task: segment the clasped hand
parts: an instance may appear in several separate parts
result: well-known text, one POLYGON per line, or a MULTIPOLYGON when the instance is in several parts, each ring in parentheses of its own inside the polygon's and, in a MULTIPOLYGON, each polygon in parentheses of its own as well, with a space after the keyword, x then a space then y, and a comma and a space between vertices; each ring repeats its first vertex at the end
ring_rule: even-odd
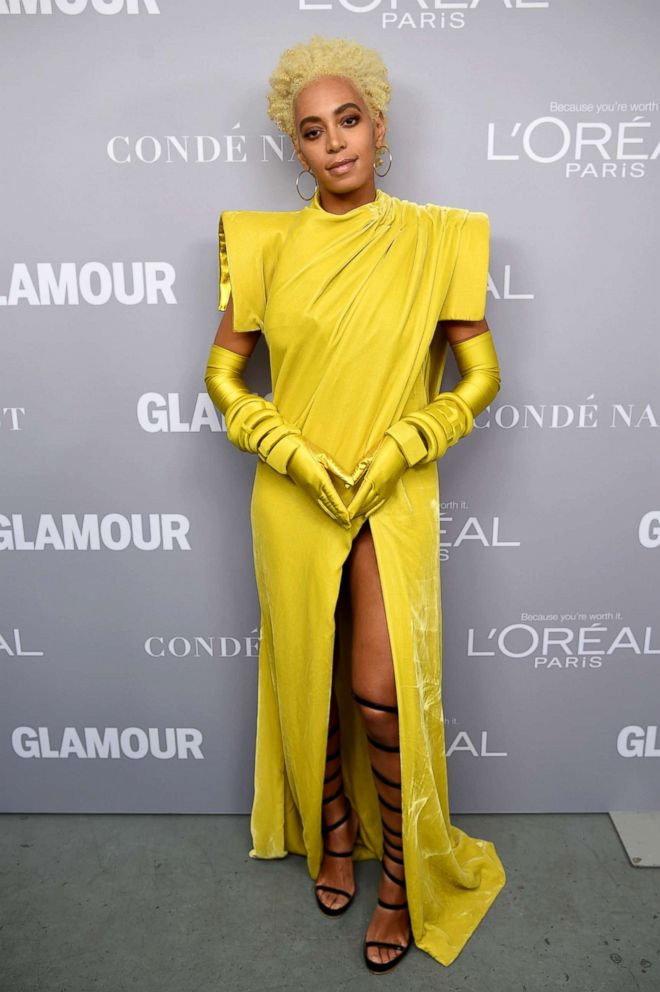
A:
POLYGON ((300 444, 291 457, 287 465, 287 474, 302 489, 333 519, 348 529, 354 518, 361 516, 367 517, 385 503, 408 467, 407 461, 393 438, 385 434, 380 442, 357 463, 352 472, 348 473, 337 464, 328 453, 307 442, 300 444), (337 476, 346 488, 353 488, 357 490, 347 506, 343 503, 332 480, 331 475, 337 476))

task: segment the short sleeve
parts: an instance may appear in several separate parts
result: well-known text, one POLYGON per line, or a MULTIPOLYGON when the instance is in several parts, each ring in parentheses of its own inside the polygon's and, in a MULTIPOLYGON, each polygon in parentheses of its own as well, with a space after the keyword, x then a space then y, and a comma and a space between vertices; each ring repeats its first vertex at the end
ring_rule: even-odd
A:
POLYGON ((489 216, 482 212, 468 212, 461 231, 456 262, 445 299, 442 305, 439 320, 458 320, 475 321, 483 319, 485 314, 489 259, 489 216))
POLYGON ((280 212, 237 210, 225 210, 220 213, 218 228, 218 310, 226 310, 231 293, 233 301, 233 328, 236 332, 262 330, 269 286, 285 231, 290 212, 280 212))

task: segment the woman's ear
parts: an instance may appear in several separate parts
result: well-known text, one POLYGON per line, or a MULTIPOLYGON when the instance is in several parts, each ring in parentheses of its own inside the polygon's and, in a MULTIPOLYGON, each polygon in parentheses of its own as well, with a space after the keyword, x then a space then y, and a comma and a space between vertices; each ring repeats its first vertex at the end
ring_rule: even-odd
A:
POLYGON ((382 111, 379 110, 374 121, 376 143, 382 143, 385 135, 386 128, 382 111))

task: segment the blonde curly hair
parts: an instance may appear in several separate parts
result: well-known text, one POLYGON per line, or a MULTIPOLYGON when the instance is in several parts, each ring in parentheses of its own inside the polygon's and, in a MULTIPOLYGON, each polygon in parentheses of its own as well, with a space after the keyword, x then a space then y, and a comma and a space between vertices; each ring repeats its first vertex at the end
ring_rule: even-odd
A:
MULTIPOLYGON (((386 125, 387 117, 386 111, 391 95, 391 88, 386 67, 378 52, 355 41, 343 38, 332 38, 316 34, 306 42, 302 42, 284 51, 268 81, 271 88, 267 97, 268 115, 281 131, 288 134, 292 141, 297 141, 294 108, 294 100, 299 91, 307 84, 325 75, 341 76, 349 79, 361 94, 373 119, 381 110, 386 125)), ((380 148, 376 153, 376 166, 382 163, 383 153, 380 148)))

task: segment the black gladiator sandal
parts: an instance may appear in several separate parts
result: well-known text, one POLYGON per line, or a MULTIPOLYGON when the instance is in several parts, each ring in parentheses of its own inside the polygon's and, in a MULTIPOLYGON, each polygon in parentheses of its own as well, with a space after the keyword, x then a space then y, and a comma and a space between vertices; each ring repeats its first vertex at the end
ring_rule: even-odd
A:
MULTIPOLYGON (((406 944, 378 940, 363 941, 363 955, 366 965, 372 972, 379 973, 388 971, 401 961, 413 943, 411 930, 406 944), (370 946, 391 948, 402 952, 383 962, 375 962, 369 958, 367 951, 370 946)), ((399 886, 405 888, 405 880, 397 877, 385 864, 385 857, 403 870, 404 865, 402 839, 402 830, 397 831, 386 822, 381 808, 381 820, 383 828, 383 859, 381 863, 382 870, 388 878, 399 886)), ((369 708, 394 713, 398 713, 398 707, 372 702, 352 692, 354 699, 360 704, 369 708)), ((376 778, 392 788, 401 790, 401 782, 395 782, 388 778, 370 760, 372 770, 376 778)), ((400 745, 393 746, 380 743, 367 733, 367 739, 374 748, 389 753, 400 753, 400 745)), ((378 798, 383 807, 399 816, 401 826, 401 799, 396 805, 384 799, 377 787, 378 798)), ((408 908, 408 900, 398 903, 389 903, 378 897, 377 903, 384 908, 395 911, 408 908)))
MULTIPOLYGON (((319 883, 315 883, 315 895, 318 906, 325 915, 335 917, 339 916, 346 912, 352 903, 357 891, 356 885, 352 894, 343 889, 319 883), (344 896, 347 900, 344 904, 338 907, 329 907, 325 905, 318 895, 319 890, 332 892, 344 896)), ((348 820, 352 811, 352 805, 349 799, 345 796, 346 809, 341 818, 328 825, 322 824, 322 832, 324 836, 348 820)), ((344 781, 340 781, 339 787, 328 796, 321 801, 324 806, 338 798, 342 794, 344 781)), ((352 857, 353 850, 345 851, 332 851, 324 844, 323 849, 326 854, 335 857, 352 857)), ((330 782, 341 777, 341 761, 336 770, 324 778, 324 786, 330 782)), ((329 763, 340 757, 340 748, 326 755, 326 772, 329 763)), ((328 741, 339 728, 339 721, 328 732, 328 741)), ((356 840, 359 833, 359 822, 356 834, 356 840)))

